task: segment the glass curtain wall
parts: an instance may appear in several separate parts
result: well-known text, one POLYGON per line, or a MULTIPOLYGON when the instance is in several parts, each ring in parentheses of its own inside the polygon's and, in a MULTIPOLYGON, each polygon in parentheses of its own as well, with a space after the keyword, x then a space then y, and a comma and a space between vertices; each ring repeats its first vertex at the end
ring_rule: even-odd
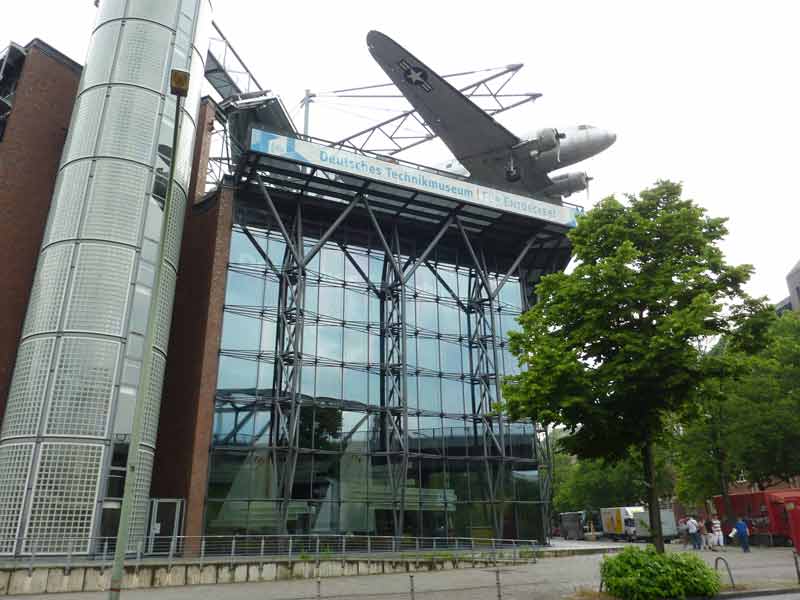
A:
MULTIPOLYGON (((447 287, 465 304, 476 277, 466 254, 453 258, 452 251, 446 262, 433 254, 428 265, 419 267, 406 290, 409 466, 405 486, 404 535, 533 538, 541 536, 541 512, 533 425, 528 422, 505 424, 506 458, 484 448, 483 422, 476 414, 478 387, 470 373, 469 318, 447 287), (491 499, 489 478, 503 469, 503 485, 491 499)), ((301 382, 302 403, 298 439, 299 452, 286 525, 289 533, 394 535, 392 515, 393 496, 384 457, 377 456, 383 436, 381 364, 381 302, 362 275, 380 289, 385 257, 378 239, 365 242, 364 232, 359 232, 359 243, 349 243, 346 237, 327 243, 308 266, 306 279, 301 382)), ((278 230, 234 224, 227 281, 206 516, 207 534, 271 534, 283 532, 270 449, 279 432, 273 430, 273 383, 276 379, 277 319, 280 286, 278 275, 269 268, 261 253, 279 267, 283 263, 286 246, 278 230)), ((510 279, 495 302, 499 372, 509 375, 517 370, 516 360, 508 353, 507 332, 516 328, 523 300, 519 281, 510 279)), ((303 222, 306 251, 320 238, 321 226, 303 222)), ((249 223, 267 222, 248 208, 249 223)), ((407 238, 408 254, 423 250, 407 238)))

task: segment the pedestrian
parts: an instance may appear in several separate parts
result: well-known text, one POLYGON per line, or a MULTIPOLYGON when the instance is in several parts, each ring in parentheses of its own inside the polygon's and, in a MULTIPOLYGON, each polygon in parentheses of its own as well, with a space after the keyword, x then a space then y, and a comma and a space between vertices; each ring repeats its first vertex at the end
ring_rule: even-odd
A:
POLYGON ((693 516, 689 516, 687 522, 687 526, 688 532, 692 542, 693 550, 701 550, 701 546, 699 530, 699 525, 697 521, 693 516))
POLYGON ((707 516, 703 524, 703 548, 710 551, 714 551, 714 543, 713 524, 710 517, 707 516))
POLYGON ((724 551, 724 536, 722 530, 721 522, 717 514, 713 514, 711 519, 712 527, 713 545, 724 551))
POLYGON ((734 527, 735 534, 739 541, 739 543, 742 548, 743 552, 748 553, 750 552, 749 539, 749 530, 746 523, 740 515, 734 527))
POLYGON ((683 544, 683 550, 685 550, 688 546, 690 538, 688 531, 687 520, 685 517, 679 520, 678 529, 679 535, 683 544))

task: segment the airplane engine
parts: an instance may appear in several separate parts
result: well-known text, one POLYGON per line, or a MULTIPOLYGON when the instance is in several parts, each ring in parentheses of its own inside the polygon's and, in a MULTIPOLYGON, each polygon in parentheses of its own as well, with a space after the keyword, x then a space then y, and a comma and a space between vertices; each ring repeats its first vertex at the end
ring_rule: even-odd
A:
POLYGON ((560 144, 560 140, 563 136, 554 128, 546 128, 538 130, 535 138, 529 142, 531 149, 529 153, 531 158, 535 159, 541 154, 557 148, 560 144))
POLYGON ((552 176, 553 184, 544 189, 543 193, 550 197, 566 197, 572 194, 586 189, 591 178, 584 172, 576 172, 552 176))

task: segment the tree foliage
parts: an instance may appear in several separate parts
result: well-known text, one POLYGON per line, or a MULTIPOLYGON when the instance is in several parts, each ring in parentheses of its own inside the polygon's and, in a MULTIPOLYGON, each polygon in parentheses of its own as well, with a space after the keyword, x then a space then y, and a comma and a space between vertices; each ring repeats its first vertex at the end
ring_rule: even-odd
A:
MULTIPOLYGON (((643 467, 641 457, 638 453, 631 453, 624 459, 614 462, 608 462, 602 459, 578 459, 562 453, 556 453, 553 499, 554 513, 587 510, 596 511, 605 507, 641 505, 647 500, 647 487, 643 478, 643 467)), ((656 484, 660 498, 671 498, 674 494, 674 475, 669 454, 660 446, 656 453, 656 484)))
MULTIPOLYGON (((718 245, 727 232, 723 219, 710 217, 691 201, 681 197, 681 185, 664 180, 623 203, 609 196, 579 220, 569 235, 577 265, 571 273, 558 273, 545 276, 535 290, 539 301, 519 319, 523 330, 510 336, 510 348, 527 370, 505 381, 506 408, 512 416, 530 416, 542 422, 563 424, 570 433, 561 443, 571 453, 582 458, 623 459, 633 449, 642 453, 650 504, 657 504, 657 493, 653 486, 653 444, 662 436, 665 420, 694 400, 698 387, 707 376, 699 341, 732 332, 744 317, 763 308, 762 303, 751 300, 741 289, 751 274, 751 266, 728 266, 718 245)), ((656 509, 653 521, 656 545, 661 546, 656 509)))
POLYGON ((734 338, 731 343, 721 343, 708 357, 717 367, 715 375, 707 380, 701 388, 699 409, 695 413, 687 415, 676 445, 679 469, 677 489, 679 499, 688 504, 698 504, 710 496, 722 493, 740 475, 762 487, 800 475, 800 458, 795 451, 800 445, 800 316, 795 313, 786 313, 780 319, 766 318, 757 326, 762 329, 763 347, 753 346, 747 333, 744 344, 734 338))

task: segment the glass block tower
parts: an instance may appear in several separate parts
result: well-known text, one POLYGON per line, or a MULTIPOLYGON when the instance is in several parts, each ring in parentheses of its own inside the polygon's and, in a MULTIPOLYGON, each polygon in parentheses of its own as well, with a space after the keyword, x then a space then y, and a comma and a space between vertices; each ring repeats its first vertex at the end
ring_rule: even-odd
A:
POLYGON ((148 311, 159 311, 152 380, 147 391, 146 423, 137 485, 138 503, 131 532, 133 537, 143 536, 168 340, 197 111, 204 71, 206 25, 210 24, 209 0, 106 0, 101 3, 62 158, 20 344, 0 440, 0 554, 91 552, 91 537, 113 529, 136 399, 148 311), (166 263, 161 298, 151 298, 170 161, 177 160, 172 214, 167 215, 166 263), (173 67, 190 71, 192 87, 183 107, 178 153, 172 152, 175 100, 169 93, 169 72, 173 67))

